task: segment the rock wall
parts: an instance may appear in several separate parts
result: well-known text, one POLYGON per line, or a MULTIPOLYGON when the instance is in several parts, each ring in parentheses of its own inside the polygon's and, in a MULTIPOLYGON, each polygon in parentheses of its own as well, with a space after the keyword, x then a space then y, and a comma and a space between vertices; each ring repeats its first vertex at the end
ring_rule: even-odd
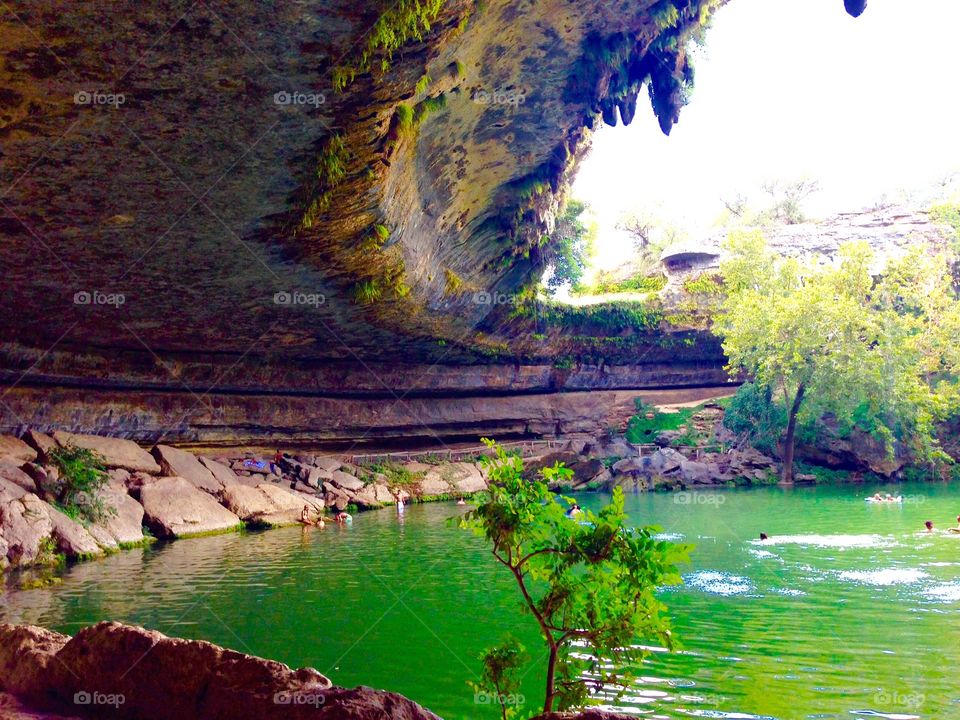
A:
MULTIPOLYGON (((596 123, 632 122, 644 89, 665 133, 676 123, 693 75, 685 54, 686 41, 725 0, 588 0, 448 0, 390 5, 349 0, 208 5, 172 0, 132 4, 27 0, 0 17, 0 264, 4 269, 4 292, 0 294, 0 383, 60 388, 62 394, 34 393, 50 409, 3 402, 4 423, 80 429, 111 425, 135 433, 139 415, 127 425, 114 419, 130 412, 106 393, 90 396, 85 410, 68 388, 140 389, 139 408, 157 377, 186 396, 152 396, 143 414, 176 429, 188 396, 203 398, 233 375, 257 376, 268 392, 300 392, 306 387, 330 395, 354 384, 338 382, 342 363, 401 368, 358 383, 388 394, 406 392, 417 366, 439 368, 449 390, 475 384, 469 365, 497 360, 539 365, 567 352, 553 337, 512 348, 513 336, 496 322, 499 300, 512 304, 542 271, 549 251, 543 243, 596 123)), ((649 373, 643 386, 714 383, 723 361, 703 337, 658 346, 683 365, 681 381, 649 373)), ((601 365, 616 349, 622 365, 640 364, 663 338, 610 331, 593 355, 601 365)), ((230 405, 240 428, 252 421, 239 410, 268 408, 247 401, 230 405)), ((568 380, 541 367, 551 392, 568 380)), ((518 393, 545 386, 522 381, 505 388, 518 393)), ((636 380, 610 384, 610 375, 598 387, 637 387, 636 380)), ((352 425, 376 431, 377 421, 367 420, 352 425)), ((269 411, 251 422, 272 423, 269 411)), ((338 411, 319 413, 324 424, 338 411)), ((192 425, 184 436, 201 437, 192 425)))

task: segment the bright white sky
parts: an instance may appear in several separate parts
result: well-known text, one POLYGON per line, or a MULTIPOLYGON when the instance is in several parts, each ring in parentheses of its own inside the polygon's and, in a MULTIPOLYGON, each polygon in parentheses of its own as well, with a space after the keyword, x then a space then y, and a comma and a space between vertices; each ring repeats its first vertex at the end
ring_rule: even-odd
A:
POLYGON ((807 206, 812 215, 859 209, 885 194, 894 197, 898 190, 927 186, 960 167, 960 91, 955 84, 960 64, 960 2, 949 0, 871 0, 865 13, 856 20, 846 14, 841 0, 733 0, 718 13, 707 37, 706 55, 698 58, 694 95, 669 137, 663 136, 644 96, 632 126, 601 129, 594 137, 594 151, 583 164, 574 186, 574 196, 590 202, 600 229, 595 266, 614 267, 629 257, 629 243, 612 228, 625 211, 648 208, 700 236, 723 210, 720 198, 754 193, 764 180, 809 177, 820 180, 822 189, 807 206))

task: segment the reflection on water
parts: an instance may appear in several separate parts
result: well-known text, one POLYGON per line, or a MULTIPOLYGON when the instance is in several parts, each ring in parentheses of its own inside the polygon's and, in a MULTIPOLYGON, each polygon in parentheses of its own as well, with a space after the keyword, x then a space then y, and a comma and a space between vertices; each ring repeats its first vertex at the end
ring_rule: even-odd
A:
MULTIPOLYGON (((695 544, 693 565, 683 568, 685 585, 663 591, 682 647, 671 653, 654 648, 625 693, 603 688, 594 700, 648 718, 924 718, 960 718, 960 694, 953 670, 960 639, 960 537, 917 533, 925 519, 946 522, 960 511, 960 491, 941 486, 922 486, 924 502, 884 508, 863 503, 856 488, 732 491, 723 504, 679 504, 669 495, 630 495, 627 508, 636 523, 660 525, 663 538, 695 544)), ((463 509, 450 505, 410 506, 401 518, 392 510, 358 515, 352 527, 300 528, 187 540, 119 554, 66 569, 61 587, 6 593, 0 605, 2 621, 36 623, 69 633, 103 618, 134 622, 172 634, 203 639, 296 665, 312 665, 343 685, 366 684, 402 692, 450 719, 495 717, 494 707, 478 706, 467 682, 477 680, 478 654, 510 632, 520 637, 535 659, 523 679, 524 715, 532 714, 542 693, 542 665, 535 625, 520 613, 516 589, 490 558, 482 542, 446 522, 463 509)), ((604 498, 584 495, 580 504, 595 508, 604 498)))

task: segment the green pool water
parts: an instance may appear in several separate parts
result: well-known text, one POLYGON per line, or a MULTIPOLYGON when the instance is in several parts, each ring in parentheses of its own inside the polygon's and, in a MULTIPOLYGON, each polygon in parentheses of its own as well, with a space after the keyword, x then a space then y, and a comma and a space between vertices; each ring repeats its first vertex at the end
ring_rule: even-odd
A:
MULTIPOLYGON (((686 585, 663 591, 682 650, 651 653, 634 685, 623 699, 606 701, 645 718, 960 718, 960 682, 956 679, 960 645, 960 535, 918 533, 927 518, 946 529, 960 513, 960 486, 912 485, 897 490, 908 495, 903 506, 870 506, 862 498, 876 488, 768 489, 709 494, 628 495, 628 511, 637 524, 659 524, 667 537, 696 544, 692 564, 683 568, 686 585), (761 530, 772 536, 766 543, 755 540, 761 530)), ((186 540, 119 554, 65 569, 61 586, 29 591, 7 590, 0 600, 0 621, 35 623, 67 633, 104 618, 139 624, 173 635, 205 639, 238 650, 320 670, 340 685, 365 685, 393 690, 415 699, 447 719, 497 717, 468 686, 478 671, 477 655, 509 631, 523 639, 535 659, 524 678, 522 717, 533 713, 541 701, 542 657, 533 623, 521 614, 515 588, 489 557, 482 540, 447 524, 462 509, 448 503, 410 507, 401 518, 393 509, 359 515, 351 528, 289 529, 186 540)), ((605 497, 589 494, 578 498, 585 507, 597 507, 605 497)))

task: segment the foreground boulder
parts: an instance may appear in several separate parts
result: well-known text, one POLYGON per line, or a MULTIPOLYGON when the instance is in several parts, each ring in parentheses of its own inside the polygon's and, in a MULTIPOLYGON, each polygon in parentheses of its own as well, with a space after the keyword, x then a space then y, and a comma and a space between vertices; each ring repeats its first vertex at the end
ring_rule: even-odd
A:
POLYGON ((159 537, 181 537, 212 532, 227 531, 240 527, 241 522, 238 516, 222 506, 209 494, 198 489, 185 479, 177 477, 165 477, 142 487, 140 494, 146 524, 159 537))
POLYGON ((206 642, 172 639, 157 632, 105 621, 80 631, 74 638, 31 626, 0 625, 0 689, 51 710, 100 717, 161 720, 261 720, 311 718, 319 720, 440 720, 437 716, 400 695, 363 688, 351 690, 333 687, 331 681, 312 668, 293 670, 284 664, 224 649, 206 642))
POLYGON ((161 471, 160 466, 148 452, 132 441, 119 438, 76 434, 57 430, 52 437, 61 446, 70 445, 91 450, 99 454, 108 468, 121 468, 134 472, 139 471, 158 475, 161 471))

